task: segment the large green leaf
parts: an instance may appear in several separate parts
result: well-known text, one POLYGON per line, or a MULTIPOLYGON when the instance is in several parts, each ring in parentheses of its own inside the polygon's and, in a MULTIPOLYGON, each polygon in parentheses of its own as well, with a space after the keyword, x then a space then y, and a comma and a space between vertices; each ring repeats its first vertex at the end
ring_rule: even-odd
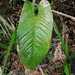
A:
POLYGON ((48 1, 45 0, 47 2, 43 2, 44 0, 42 1, 38 4, 38 12, 37 16, 34 12, 35 12, 35 7, 31 2, 27 1, 25 2, 21 13, 19 24, 17 30, 17 45, 18 43, 17 49, 19 56, 23 64, 29 68, 33 69, 34 68, 40 63, 47 53, 49 48, 50 43, 52 35, 52 29, 53 25, 52 27, 53 22, 53 18, 51 10, 50 5, 48 2, 48 1))

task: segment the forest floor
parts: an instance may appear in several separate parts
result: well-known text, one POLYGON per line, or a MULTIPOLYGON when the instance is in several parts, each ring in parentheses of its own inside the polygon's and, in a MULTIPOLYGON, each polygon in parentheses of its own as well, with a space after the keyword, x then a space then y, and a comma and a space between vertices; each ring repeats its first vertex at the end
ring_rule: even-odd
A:
MULTIPOLYGON (((33 74, 29 74, 31 75, 41 75, 42 71, 45 75, 62 75, 63 65, 65 58, 66 57, 63 50, 59 39, 57 34, 56 34, 54 30, 53 29, 53 34, 52 38, 51 47, 46 57, 37 68, 38 69, 33 71, 33 74)), ((67 40, 68 42, 68 47, 69 53, 70 55, 74 53, 75 53, 75 20, 72 19, 61 15, 57 14, 53 12, 54 19, 60 32, 62 37, 63 37, 64 41, 67 40)), ((20 16, 20 15, 23 5, 24 2, 22 0, 18 0, 16 3, 16 4, 11 3, 13 2, 9 3, 8 4, 9 0, 1 0, 0 3, 0 14, 4 19, 5 20, 11 25, 14 27, 16 27, 18 23, 20 16)), ((25 75, 25 70, 18 56, 18 54, 16 48, 16 44, 13 49, 12 49, 7 61, 7 63, 5 69, 5 75, 25 75)), ((75 0, 57 0, 57 1, 55 0, 54 2, 50 1, 51 3, 51 5, 52 9, 57 11, 62 12, 71 16, 75 17, 75 0)), ((2 67, 4 59, 5 53, 3 52, 6 52, 6 49, 0 48, 0 67, 2 67)), ((74 58, 69 62, 71 73, 73 75, 75 75, 75 58, 74 58)), ((0 29, 1 31, 1 27, 0 25, 0 29)), ((29 72, 29 71, 30 70, 26 71, 29 72)), ((0 41, 1 43, 1 38, 0 41)))

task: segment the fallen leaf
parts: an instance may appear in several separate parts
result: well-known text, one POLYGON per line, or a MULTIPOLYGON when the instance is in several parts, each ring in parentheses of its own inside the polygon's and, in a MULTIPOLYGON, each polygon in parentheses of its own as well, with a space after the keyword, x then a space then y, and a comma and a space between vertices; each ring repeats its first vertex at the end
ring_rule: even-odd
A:
POLYGON ((37 71, 35 70, 25 69, 25 75, 42 75, 37 71))

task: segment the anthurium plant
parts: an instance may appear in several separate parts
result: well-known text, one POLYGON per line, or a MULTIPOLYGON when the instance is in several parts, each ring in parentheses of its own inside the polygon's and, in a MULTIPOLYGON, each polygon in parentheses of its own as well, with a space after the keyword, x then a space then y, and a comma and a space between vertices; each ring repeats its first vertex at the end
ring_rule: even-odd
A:
POLYGON ((31 2, 27 0, 28 1, 25 1, 21 14, 18 27, 17 30, 17 49, 21 62, 27 67, 31 69, 33 69, 37 67, 38 65, 43 59, 46 55, 49 49, 50 44, 52 35, 53 23, 53 17, 51 9, 50 4, 47 0, 43 0, 38 4, 36 5, 31 2), (38 11, 37 12, 37 13, 34 12, 38 11), (36 8, 37 6, 37 10, 36 8))

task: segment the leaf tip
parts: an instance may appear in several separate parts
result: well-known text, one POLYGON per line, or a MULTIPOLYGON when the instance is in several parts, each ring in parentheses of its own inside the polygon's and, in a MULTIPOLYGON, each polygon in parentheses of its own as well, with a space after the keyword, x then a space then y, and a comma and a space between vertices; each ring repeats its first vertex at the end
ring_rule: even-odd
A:
POLYGON ((46 0, 41 0, 40 5, 43 5, 41 6, 46 7, 50 5, 48 1, 46 0))

